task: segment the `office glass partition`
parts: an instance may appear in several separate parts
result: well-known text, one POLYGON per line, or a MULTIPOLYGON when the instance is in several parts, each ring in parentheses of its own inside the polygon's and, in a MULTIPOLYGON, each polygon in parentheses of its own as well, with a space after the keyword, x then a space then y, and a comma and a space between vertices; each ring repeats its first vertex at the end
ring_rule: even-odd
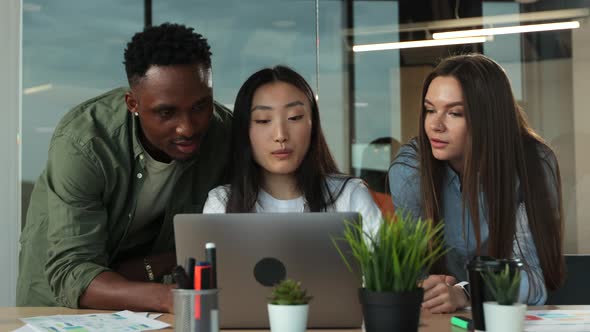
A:
POLYGON ((213 76, 215 99, 232 107, 237 91, 246 78, 259 69, 279 64, 288 65, 303 75, 315 89, 317 80, 316 73, 316 34, 315 1, 268 0, 250 1, 231 0, 219 1, 192 1, 186 0, 176 1, 174 7, 167 1, 154 0, 153 5, 153 25, 171 21, 186 24, 205 36, 209 41, 213 55, 213 76))
POLYGON ((588 182, 589 162, 580 150, 589 129, 579 120, 586 119, 583 103, 588 101, 587 94, 582 92, 589 84, 588 78, 590 51, 587 45, 589 1, 474 1, 470 2, 446 1, 405 2, 400 1, 353 1, 354 21, 346 32, 354 34, 354 45, 378 44, 411 41, 432 40, 434 33, 447 31, 510 27, 525 25, 578 21, 582 27, 577 29, 555 30, 521 33, 491 34, 482 42, 449 46, 415 47, 354 53, 354 84, 351 90, 353 105, 351 109, 351 171, 365 178, 373 190, 379 190, 384 177, 379 178, 380 165, 387 164, 388 152, 395 152, 396 146, 388 146, 389 150, 382 148, 395 141, 383 139, 371 150, 364 146, 373 138, 388 136, 404 143, 417 134, 422 81, 440 59, 453 54, 469 52, 480 52, 497 60, 505 69, 511 81, 516 99, 526 112, 532 126, 555 150, 561 167, 563 191, 566 252, 584 252, 590 250, 590 246, 583 240, 590 232, 584 221, 590 215, 590 211, 580 203, 589 192, 588 182), (370 104, 386 102, 387 114, 377 114, 370 104), (362 164, 360 156, 367 156, 369 161, 362 164), (373 13, 369 8, 380 8, 373 13))
POLYGON ((74 106, 90 98, 103 93, 113 88, 127 85, 123 63, 123 51, 128 40, 133 33, 143 28, 143 0, 118 1, 114 0, 91 2, 60 0, 24 0, 23 5, 23 66, 22 127, 22 188, 23 226, 25 221, 25 215, 32 186, 45 166, 50 138, 61 116, 74 106))
POLYGON ((344 42, 341 35, 343 14, 341 1, 324 1, 304 0, 298 1, 276 0, 243 1, 237 0, 217 1, 219 2, 187 1, 179 1, 176 6, 171 6, 165 1, 153 1, 153 14, 154 24, 170 21, 180 22, 192 26, 209 39, 213 54, 213 67, 214 93, 217 100, 232 108, 237 91, 246 78, 261 68, 282 64, 290 66, 304 76, 314 90, 318 98, 323 129, 337 163, 347 171, 349 160, 347 139, 346 116, 343 94, 343 54, 344 42))
MULTIPOLYGON (((353 50, 352 55, 354 59, 354 90, 349 92, 355 97, 351 106, 353 113, 352 119, 351 162, 352 170, 356 176, 361 176, 369 185, 374 190, 386 192, 385 183, 385 175, 394 154, 402 139, 401 134, 401 105, 400 54, 399 50, 395 50, 367 52, 357 52, 353 50)), ((391 32, 399 25, 399 9, 397 1, 355 1, 353 7, 354 25, 350 32, 354 37, 354 45, 362 45, 378 43, 388 43, 399 42, 399 35, 391 32)))
POLYGON ((588 137, 590 118, 585 109, 589 103, 590 39, 588 18, 589 0, 556 1, 456 1, 320 0, 196 1, 132 0, 126 1, 74 2, 62 0, 24 0, 23 21, 23 148, 22 152, 23 208, 27 207, 27 193, 45 165, 48 141, 58 120, 70 107, 113 87, 126 84, 122 60, 124 46, 132 34, 143 27, 145 8, 151 8, 152 25, 168 21, 188 24, 207 37, 212 45, 214 90, 216 99, 231 108, 238 89, 246 78, 260 68, 280 64, 291 66, 305 77, 316 91, 324 130, 335 159, 342 170, 364 178, 373 190, 384 190, 385 172, 399 146, 417 134, 422 81, 441 57, 464 52, 481 52, 494 58, 505 68, 512 82, 516 98, 526 111, 532 125, 556 151, 561 166, 566 224, 566 250, 571 253, 590 251, 590 244, 584 240, 590 233, 590 226, 584 222, 590 215, 590 209, 583 204, 590 193, 590 164, 584 143, 588 137), (361 52, 352 51, 354 45, 430 40, 435 32, 546 23, 574 20, 580 21, 580 29, 496 35, 480 43, 361 52))

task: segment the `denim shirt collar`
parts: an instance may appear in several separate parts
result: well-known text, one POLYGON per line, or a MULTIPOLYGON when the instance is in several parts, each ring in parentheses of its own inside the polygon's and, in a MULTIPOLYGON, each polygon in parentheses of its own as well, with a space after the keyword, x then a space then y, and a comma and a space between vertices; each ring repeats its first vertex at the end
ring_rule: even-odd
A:
POLYGON ((461 179, 458 173, 454 170, 452 168, 448 162, 445 162, 445 179, 444 181, 446 182, 444 187, 447 188, 451 188, 460 194, 461 192, 461 179))

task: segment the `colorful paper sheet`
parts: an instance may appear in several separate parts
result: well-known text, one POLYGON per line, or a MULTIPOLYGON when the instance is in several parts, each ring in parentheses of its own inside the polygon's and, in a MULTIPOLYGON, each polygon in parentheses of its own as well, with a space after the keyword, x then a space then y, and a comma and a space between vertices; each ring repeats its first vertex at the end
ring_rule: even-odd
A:
POLYGON ((128 311, 122 311, 117 313, 103 314, 67 315, 44 316, 25 318, 19 319, 28 325, 33 331, 46 332, 96 332, 100 331, 123 332, 135 332, 148 330, 161 329, 169 326, 169 324, 145 317, 145 314, 141 315, 128 311))
POLYGON ((556 332, 554 331, 565 332, 573 331, 580 332, 590 332, 590 310, 534 310, 526 312, 525 325, 524 331, 528 332, 547 331, 556 332))

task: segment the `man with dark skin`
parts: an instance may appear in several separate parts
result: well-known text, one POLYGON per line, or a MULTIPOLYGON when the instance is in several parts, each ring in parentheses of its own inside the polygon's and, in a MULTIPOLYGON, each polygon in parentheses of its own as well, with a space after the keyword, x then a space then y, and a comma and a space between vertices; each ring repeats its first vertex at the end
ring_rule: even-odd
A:
MULTIPOLYGON (((152 66, 143 77, 124 95, 128 110, 139 117, 143 134, 139 139, 147 151, 155 160, 166 163, 175 160, 185 160, 194 155, 208 126, 213 110, 212 88, 210 84, 211 70, 204 65, 152 66)), ((124 308, 144 305, 151 306, 164 305, 165 311, 170 311, 171 303, 170 290, 174 285, 147 284, 140 281, 147 281, 142 259, 135 259, 121 263, 116 272, 103 272, 93 280, 80 299, 80 306, 92 308, 109 308, 129 302, 124 308), (146 301, 153 301, 152 305, 143 300, 133 303, 129 300, 140 299, 131 295, 136 292, 150 294, 146 301)), ((152 257, 151 265, 157 274, 169 273, 174 266, 175 256, 173 252, 152 257)))
POLYGON ((47 166, 35 186, 21 240, 20 270, 17 291, 17 304, 27 306, 61 306, 103 309, 169 312, 173 311, 171 290, 175 285, 161 283, 176 264, 175 260, 172 218, 175 214, 200 212, 210 189, 223 182, 229 147, 231 117, 229 111, 213 101, 210 51, 206 39, 183 25, 164 24, 136 34, 125 50, 125 66, 130 88, 116 89, 77 106, 63 117, 52 138, 47 166))

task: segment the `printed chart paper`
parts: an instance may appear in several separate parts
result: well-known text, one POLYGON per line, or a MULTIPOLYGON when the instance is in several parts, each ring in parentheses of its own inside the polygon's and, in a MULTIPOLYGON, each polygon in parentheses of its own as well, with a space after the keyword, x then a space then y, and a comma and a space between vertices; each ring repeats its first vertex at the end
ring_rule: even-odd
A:
POLYGON ((117 313, 103 314, 65 315, 44 316, 25 318, 19 318, 35 331, 46 332, 96 332, 101 331, 124 332, 133 332, 158 329, 161 329, 169 326, 169 324, 145 317, 145 315, 141 315, 128 311, 122 311, 117 313))
POLYGON ((573 331, 580 332, 590 332, 590 310, 533 310, 526 313, 524 331, 526 332, 549 331, 556 332, 554 331, 565 332, 573 331))

